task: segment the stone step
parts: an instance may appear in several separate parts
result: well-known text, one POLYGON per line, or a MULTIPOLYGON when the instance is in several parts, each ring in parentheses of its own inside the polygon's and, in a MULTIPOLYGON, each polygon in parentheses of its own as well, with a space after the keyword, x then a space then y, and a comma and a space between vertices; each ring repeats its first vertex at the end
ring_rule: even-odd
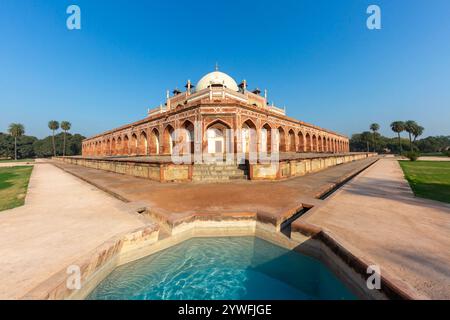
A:
POLYGON ((247 176, 240 176, 238 177, 193 177, 193 181, 210 182, 231 181, 242 180, 246 180, 248 179, 247 176))
POLYGON ((228 175, 241 175, 248 174, 248 172, 244 171, 195 171, 194 169, 193 174, 194 175, 213 175, 217 174, 228 175))
POLYGON ((194 170, 203 171, 201 170, 215 171, 219 171, 217 170, 224 171, 232 171, 236 170, 245 171, 249 169, 245 168, 241 168, 233 166, 234 167, 195 167, 194 165, 194 170))
POLYGON ((209 176, 218 175, 229 176, 233 176, 248 175, 248 173, 246 172, 223 172, 216 171, 212 172, 193 172, 193 175, 196 176, 209 176))
POLYGON ((194 165, 193 171, 192 175, 193 181, 210 182, 223 182, 237 180, 247 180, 249 175, 248 169, 246 165, 226 164, 203 164, 201 165, 194 165))

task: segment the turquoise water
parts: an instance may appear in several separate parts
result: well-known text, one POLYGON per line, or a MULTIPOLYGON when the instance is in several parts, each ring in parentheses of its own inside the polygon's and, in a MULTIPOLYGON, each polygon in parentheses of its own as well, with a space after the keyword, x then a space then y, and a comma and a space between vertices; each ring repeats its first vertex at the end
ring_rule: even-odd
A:
POLYGON ((307 256, 277 246, 255 237, 224 237, 222 238, 195 238, 134 262, 118 267, 89 295, 88 299, 132 299, 136 300, 223 299, 355 299, 354 295, 320 262, 307 256))

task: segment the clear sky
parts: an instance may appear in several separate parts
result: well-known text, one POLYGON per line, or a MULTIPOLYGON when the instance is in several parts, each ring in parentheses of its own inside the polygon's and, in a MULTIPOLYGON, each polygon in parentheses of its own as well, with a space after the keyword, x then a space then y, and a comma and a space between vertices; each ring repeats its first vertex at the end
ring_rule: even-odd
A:
POLYGON ((450 0, 417 1, 409 0, 342 0, 338 1, 320 0, 197 1, 53 0, 0 0, 0 131, 5 131, 11 121, 25 124, 27 134, 43 137, 49 134, 47 123, 51 119, 72 121, 73 131, 89 136, 145 117, 147 109, 164 102, 165 90, 183 86, 188 78, 196 83, 202 75, 213 70, 217 60, 221 69, 239 81, 245 78, 251 88, 268 88, 270 101, 281 107, 286 106, 289 116, 349 135, 368 129, 370 122, 379 122, 383 134, 393 135, 387 126, 394 120, 415 120, 425 127, 425 135, 450 135, 450 0), (66 26, 66 8, 71 4, 80 5, 82 30, 69 31, 66 26), (382 29, 371 31, 366 26, 368 4, 378 4, 382 11, 382 29))

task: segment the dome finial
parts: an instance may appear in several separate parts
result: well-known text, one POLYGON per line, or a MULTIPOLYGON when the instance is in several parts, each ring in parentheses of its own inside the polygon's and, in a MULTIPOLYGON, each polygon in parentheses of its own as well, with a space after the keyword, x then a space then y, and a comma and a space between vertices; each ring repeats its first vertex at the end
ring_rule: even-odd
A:
POLYGON ((218 71, 219 69, 218 61, 217 63, 216 61, 215 67, 215 71, 218 71))

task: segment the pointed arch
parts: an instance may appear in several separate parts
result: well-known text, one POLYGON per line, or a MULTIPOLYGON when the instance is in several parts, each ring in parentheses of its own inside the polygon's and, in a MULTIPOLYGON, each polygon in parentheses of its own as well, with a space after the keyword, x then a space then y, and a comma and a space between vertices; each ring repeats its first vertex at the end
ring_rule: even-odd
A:
POLYGON ((130 148, 129 146, 130 152, 130 154, 135 155, 137 154, 138 144, 138 139, 136 133, 133 132, 131 135, 130 148))
POLYGON ((172 152, 174 145, 175 141, 175 137, 174 135, 175 131, 173 127, 170 124, 166 126, 163 132, 163 153, 166 154, 172 154, 172 152))
POLYGON ((318 151, 317 138, 317 137, 314 133, 312 136, 312 150, 313 152, 317 152, 318 151))
POLYGON ((291 128, 288 133, 288 137, 289 149, 290 152, 296 152, 295 138, 295 134, 293 130, 291 128))
POLYGON ((207 151, 208 153, 217 154, 230 152, 233 150, 232 146, 233 140, 232 142, 232 137, 229 132, 231 128, 227 123, 221 120, 217 120, 208 125, 206 132, 206 137, 207 151))
POLYGON ((153 128, 150 135, 150 140, 149 153, 152 154, 156 154, 156 155, 160 153, 160 136, 159 131, 155 128, 153 128))
POLYGON ((305 137, 306 139, 306 152, 312 152, 312 140, 310 135, 311 134, 307 132, 305 137))
POLYGON ((111 155, 115 155, 116 153, 116 140, 114 136, 111 141, 111 155))
POLYGON ((280 126, 277 130, 277 136, 278 150, 279 152, 283 152, 287 151, 286 140, 285 134, 285 130, 280 126))
POLYGON ((298 134, 298 150, 299 152, 303 152, 307 151, 305 149, 305 137, 302 131, 299 131, 298 134))
POLYGON ((242 123, 241 130, 241 140, 242 148, 241 148, 243 153, 256 152, 257 152, 257 131, 256 126, 252 120, 248 119, 242 123))
POLYGON ((125 134, 122 142, 122 154, 125 155, 129 155, 129 138, 127 134, 125 134))
POLYGON ((194 152, 195 130, 194 124, 189 120, 185 120, 182 125, 181 128, 181 137, 179 137, 179 141, 182 145, 180 150, 182 155, 183 154, 193 154, 194 152))
POLYGON ((147 135, 145 131, 141 131, 139 136, 138 143, 137 154, 140 155, 147 155, 148 153, 148 144, 147 135))
POLYGON ((260 151, 264 153, 271 153, 272 151, 272 130, 271 126, 267 123, 266 123, 261 127, 260 132, 260 151))

